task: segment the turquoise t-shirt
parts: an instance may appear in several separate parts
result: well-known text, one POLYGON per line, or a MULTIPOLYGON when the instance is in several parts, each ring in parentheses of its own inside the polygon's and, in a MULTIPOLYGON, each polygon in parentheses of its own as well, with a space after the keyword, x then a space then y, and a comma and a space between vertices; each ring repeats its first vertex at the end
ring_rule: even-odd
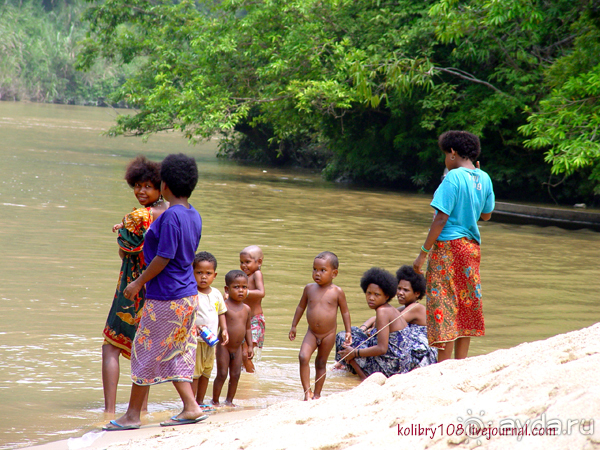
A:
POLYGON ((494 210, 495 200, 492 183, 488 174, 480 169, 469 169, 461 167, 449 171, 435 193, 430 206, 450 216, 437 240, 447 241, 465 237, 475 240, 481 244, 479 229, 477 223, 482 213, 490 213, 494 210))

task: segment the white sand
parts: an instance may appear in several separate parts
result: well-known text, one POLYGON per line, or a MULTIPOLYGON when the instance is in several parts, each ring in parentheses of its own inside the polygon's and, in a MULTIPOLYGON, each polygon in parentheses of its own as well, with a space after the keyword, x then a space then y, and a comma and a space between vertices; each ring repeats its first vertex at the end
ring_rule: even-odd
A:
POLYGON ((344 393, 334 394, 313 402, 287 401, 270 407, 242 420, 223 421, 176 428, 156 429, 144 438, 122 435, 122 442, 102 446, 111 449, 144 450, 169 448, 188 449, 303 449, 392 448, 445 449, 449 447, 499 449, 515 448, 532 449, 600 449, 600 388, 597 381, 600 373, 600 323, 586 329, 460 361, 449 361, 386 379, 380 374, 375 374, 357 387, 344 393), (526 425, 530 435, 533 427, 550 427, 560 424, 562 430, 555 435, 501 436, 448 436, 461 426, 478 425, 489 426, 492 433, 496 433, 501 424, 520 428, 526 425), (426 435, 418 435, 419 427, 430 428, 426 435))

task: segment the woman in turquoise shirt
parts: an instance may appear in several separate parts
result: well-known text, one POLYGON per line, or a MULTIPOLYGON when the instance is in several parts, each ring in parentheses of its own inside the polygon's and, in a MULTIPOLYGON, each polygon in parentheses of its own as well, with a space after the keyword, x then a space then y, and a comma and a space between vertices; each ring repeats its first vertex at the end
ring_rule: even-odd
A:
POLYGON ((445 164, 449 172, 436 191, 431 205, 436 211, 430 230, 413 267, 418 273, 429 256, 426 276, 427 318, 428 338, 430 345, 438 348, 438 362, 451 358, 453 349, 455 358, 462 359, 467 357, 471 336, 484 336, 485 330, 481 298, 481 289, 479 272, 481 239, 477 223, 479 219, 490 220, 495 200, 492 183, 489 176, 475 163, 480 153, 480 143, 478 137, 465 131, 448 131, 440 136, 438 142, 440 148, 445 154, 445 164))

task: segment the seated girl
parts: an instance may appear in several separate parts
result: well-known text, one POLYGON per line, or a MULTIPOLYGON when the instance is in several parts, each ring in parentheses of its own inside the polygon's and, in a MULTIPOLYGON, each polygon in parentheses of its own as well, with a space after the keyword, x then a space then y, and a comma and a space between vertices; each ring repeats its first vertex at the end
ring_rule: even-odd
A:
POLYGON ((355 372, 363 379, 375 372, 381 372, 387 377, 401 373, 405 373, 417 367, 422 367, 437 362, 437 350, 428 346, 427 337, 425 307, 416 302, 423 296, 425 286, 423 277, 415 273, 410 266, 402 266, 397 273, 397 280, 387 271, 377 268, 373 268, 366 272, 361 280, 361 287, 366 295, 367 303, 371 309, 375 309, 376 316, 368 320, 360 327, 352 327, 352 348, 345 345, 339 339, 336 359, 343 365, 348 364, 350 372, 355 372), (388 303, 396 293, 402 306, 399 311, 388 303), (368 330, 374 324, 375 328, 368 330), (345 361, 339 361, 345 357, 345 361))

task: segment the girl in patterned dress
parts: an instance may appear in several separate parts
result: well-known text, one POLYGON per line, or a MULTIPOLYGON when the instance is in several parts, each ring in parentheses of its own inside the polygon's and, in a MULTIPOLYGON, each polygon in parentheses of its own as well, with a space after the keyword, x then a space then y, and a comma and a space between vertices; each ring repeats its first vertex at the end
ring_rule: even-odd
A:
POLYGON ((453 349, 455 359, 467 358, 471 336, 484 336, 485 330, 481 298, 481 288, 479 271, 481 239, 477 222, 481 219, 487 222, 491 217, 495 200, 492 183, 489 176, 479 168, 479 163, 475 163, 480 153, 480 143, 478 137, 465 131, 448 131, 440 136, 438 143, 445 156, 445 163, 448 173, 436 191, 431 205, 436 211, 429 233, 413 266, 419 274, 428 257, 426 278, 427 316, 428 337, 430 345, 438 347, 438 360, 442 361, 451 358, 453 349))
POLYGON ((116 290, 103 333, 104 340, 102 348, 102 376, 106 413, 115 414, 116 395, 120 372, 119 359, 120 354, 129 360, 131 356, 132 341, 135 335, 140 313, 145 302, 145 290, 141 290, 133 299, 127 299, 122 295, 125 287, 140 276, 145 267, 142 251, 145 233, 153 221, 165 211, 168 205, 163 201, 160 191, 160 163, 151 161, 144 156, 138 156, 127 165, 125 178, 142 208, 136 208, 124 217, 122 221, 112 227, 113 232, 118 232, 117 242, 122 263, 116 290))

